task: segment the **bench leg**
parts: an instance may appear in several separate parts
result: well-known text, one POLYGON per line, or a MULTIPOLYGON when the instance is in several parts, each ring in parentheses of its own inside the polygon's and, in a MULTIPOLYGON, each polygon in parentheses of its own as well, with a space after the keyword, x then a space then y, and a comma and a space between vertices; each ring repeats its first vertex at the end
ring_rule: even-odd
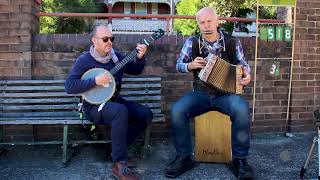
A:
MULTIPOLYGON (((1 125, 0 128, 0 143, 4 141, 4 125, 1 125)), ((6 153, 6 150, 1 148, 0 146, 0 157, 1 155, 6 153)))
POLYGON ((150 144, 150 135, 151 131, 150 133, 150 127, 147 127, 145 131, 144 147, 144 150, 143 155, 146 156, 146 152, 148 152, 150 144))
POLYGON ((1 125, 0 128, 0 142, 3 142, 4 140, 4 125, 1 125))
POLYGON ((64 165, 67 163, 67 153, 68 137, 68 125, 64 125, 63 138, 63 159, 62 161, 64 165))

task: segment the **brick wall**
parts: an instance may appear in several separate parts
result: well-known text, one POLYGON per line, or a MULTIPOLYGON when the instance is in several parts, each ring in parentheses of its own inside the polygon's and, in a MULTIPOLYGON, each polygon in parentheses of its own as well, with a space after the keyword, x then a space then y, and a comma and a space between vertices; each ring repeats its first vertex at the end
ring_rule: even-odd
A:
MULTIPOLYGON (((87 34, 63 34, 41 35, 37 34, 38 22, 31 13, 33 9, 37 9, 38 5, 32 1, 20 1, 0 0, 0 19, 1 23, 0 30, 0 79, 64 79, 74 60, 80 53, 88 48, 90 44, 87 34)), ((297 10, 296 37, 293 70, 293 76, 290 112, 290 127, 293 132, 314 130, 312 111, 319 107, 320 73, 320 27, 320 2, 313 0, 299 0, 297 10)), ((270 60, 259 60, 257 64, 255 117, 255 121, 252 128, 253 132, 283 132, 286 120, 286 116, 290 71, 290 60, 284 59, 280 61, 280 77, 274 77, 269 74, 270 60)), ((175 62, 185 38, 181 36, 165 36, 150 47, 147 56, 148 60, 144 74, 158 75, 162 77, 163 97, 162 108, 166 115, 166 120, 170 119, 169 112, 172 104, 187 91, 192 88, 192 74, 178 74, 175 69, 175 62)), ((60 134, 59 130, 52 129, 52 133, 37 127, 33 129, 29 126, 5 126, 6 140, 20 139, 24 136, 37 139, 48 138, 50 134, 60 134), (35 133, 38 137, 33 137, 31 133, 35 133)), ((291 57, 291 42, 267 42, 259 41, 259 56, 266 57, 291 57)), ((115 47, 125 53, 130 51, 140 39, 149 35, 116 35, 115 47)), ((245 52, 253 73, 254 69, 254 60, 255 38, 241 38, 245 52)), ((168 123, 153 125, 153 136, 167 135, 168 123)), ((252 108, 253 90, 253 81, 246 87, 244 96, 250 103, 252 108)))
POLYGON ((39 8, 37 3, 33 1, 29 0, 1 0, 0 3, 0 57, 0 74, 1 78, 23 78, 27 79, 31 78, 31 59, 32 59, 31 48, 32 40, 31 42, 33 32, 37 32, 38 26, 38 19, 34 16, 34 12, 39 8))
MULTIPOLYGON (((31 65, 32 54, 31 50, 32 42, 32 36, 33 32, 38 32, 39 27, 38 22, 38 18, 34 17, 34 12, 38 11, 39 5, 32 0, 0 0, 0 79, 31 79, 32 63, 31 65)), ((25 125, 23 126, 7 126, 3 127, 4 131, 6 134, 6 140, 34 140, 33 131, 33 127, 29 125, 25 125)))
POLYGON ((291 114, 290 112, 292 123, 292 130, 304 130, 308 129, 312 126, 313 114, 312 114, 315 109, 320 107, 320 36, 320 2, 316 0, 299 0, 297 4, 296 39, 295 46, 293 73, 292 103, 291 114))

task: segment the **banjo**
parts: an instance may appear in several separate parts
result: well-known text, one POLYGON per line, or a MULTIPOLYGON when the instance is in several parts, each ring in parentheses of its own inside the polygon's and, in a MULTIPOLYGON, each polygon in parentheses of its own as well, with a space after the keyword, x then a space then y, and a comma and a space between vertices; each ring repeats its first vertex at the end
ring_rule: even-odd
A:
MULTIPOLYGON (((103 104, 109 100, 113 95, 115 92, 116 88, 116 84, 115 80, 113 76, 114 75, 122 68, 128 63, 135 60, 138 52, 137 49, 132 50, 127 56, 114 67, 109 71, 105 69, 101 68, 94 68, 90 69, 83 74, 81 78, 83 80, 85 80, 93 78, 103 73, 106 73, 110 78, 111 76, 111 82, 110 82, 106 85, 100 86, 102 85, 98 85, 87 91, 81 94, 82 98, 88 102, 92 104, 97 104, 95 105, 103 104)), ((153 41, 158 39, 164 35, 164 30, 160 29, 156 31, 147 39, 143 39, 141 43, 146 45, 149 46, 153 41)))

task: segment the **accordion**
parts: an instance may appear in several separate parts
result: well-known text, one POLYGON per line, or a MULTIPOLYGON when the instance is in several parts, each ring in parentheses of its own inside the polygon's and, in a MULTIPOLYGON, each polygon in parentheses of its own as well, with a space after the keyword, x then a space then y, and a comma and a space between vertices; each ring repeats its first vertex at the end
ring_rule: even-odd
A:
POLYGON ((238 94, 242 94, 243 92, 243 85, 240 85, 239 82, 241 79, 243 75, 243 73, 241 65, 235 65, 231 64, 217 56, 212 54, 213 53, 209 53, 209 54, 205 59, 207 62, 206 66, 202 69, 201 70, 198 76, 201 80, 209 84, 218 90, 227 93, 238 94))

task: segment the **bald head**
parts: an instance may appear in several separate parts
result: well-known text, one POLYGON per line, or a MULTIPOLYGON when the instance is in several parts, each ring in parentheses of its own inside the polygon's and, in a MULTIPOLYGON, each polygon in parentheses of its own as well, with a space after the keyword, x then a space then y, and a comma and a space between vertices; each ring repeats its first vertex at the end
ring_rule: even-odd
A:
POLYGON ((208 16, 214 19, 218 20, 218 16, 217 15, 216 10, 210 7, 205 7, 201 9, 196 13, 196 18, 198 22, 200 20, 198 19, 204 16, 208 16))
POLYGON ((198 26, 202 34, 214 34, 217 32, 218 22, 218 17, 216 12, 213 8, 207 7, 205 7, 201 9, 196 13, 196 18, 198 26))

